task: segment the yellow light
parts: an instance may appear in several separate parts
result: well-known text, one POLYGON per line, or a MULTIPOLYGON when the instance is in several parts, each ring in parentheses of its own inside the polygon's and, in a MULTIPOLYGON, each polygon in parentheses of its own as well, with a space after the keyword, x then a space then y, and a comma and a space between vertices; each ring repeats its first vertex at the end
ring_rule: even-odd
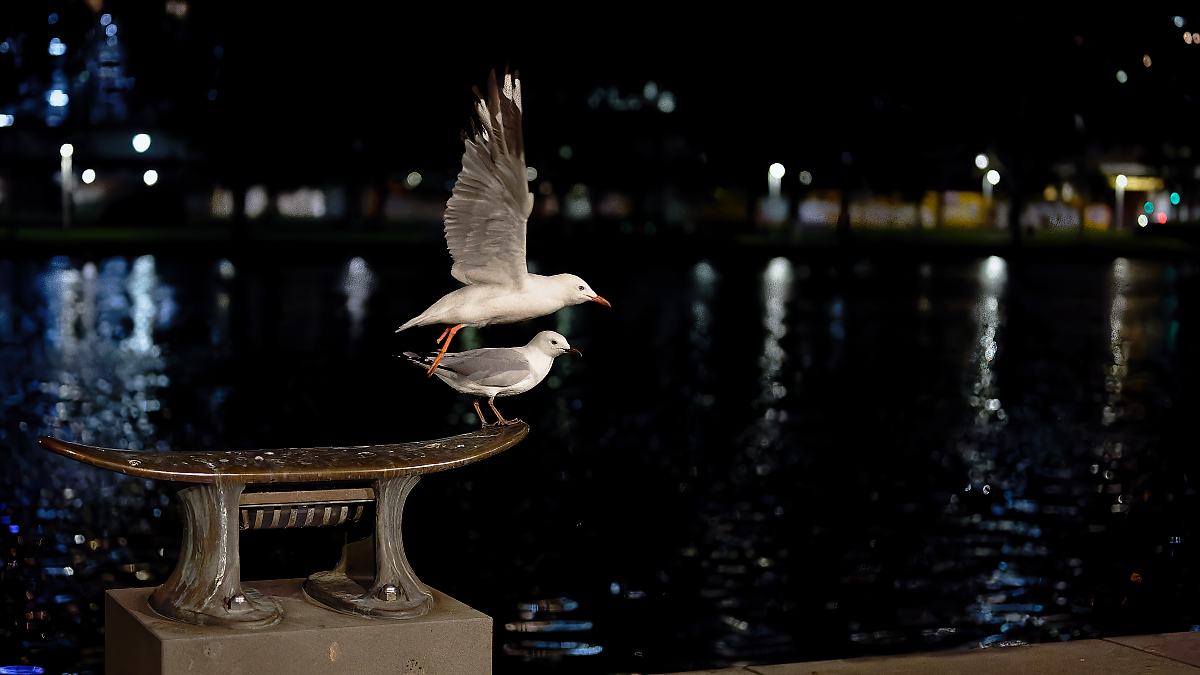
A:
POLYGON ((1129 176, 1119 175, 1114 178, 1110 176, 1109 181, 1110 187, 1119 187, 1125 190, 1133 192, 1156 192, 1164 190, 1164 183, 1163 178, 1147 176, 1129 176))

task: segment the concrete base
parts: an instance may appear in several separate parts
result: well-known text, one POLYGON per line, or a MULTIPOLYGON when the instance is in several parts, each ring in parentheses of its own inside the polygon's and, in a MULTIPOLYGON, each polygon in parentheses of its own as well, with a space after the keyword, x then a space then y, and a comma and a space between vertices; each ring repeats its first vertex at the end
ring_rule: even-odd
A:
POLYGON ((234 630, 220 627, 191 625, 165 618, 152 610, 146 601, 153 588, 109 590, 105 601, 105 668, 107 675, 267 675, 409 673, 424 675, 485 675, 491 672, 492 618, 432 589, 434 609, 424 616, 402 620, 373 619, 337 613, 307 600, 300 579, 269 581, 243 582, 243 586, 273 597, 283 607, 284 619, 274 627, 252 630, 234 630))

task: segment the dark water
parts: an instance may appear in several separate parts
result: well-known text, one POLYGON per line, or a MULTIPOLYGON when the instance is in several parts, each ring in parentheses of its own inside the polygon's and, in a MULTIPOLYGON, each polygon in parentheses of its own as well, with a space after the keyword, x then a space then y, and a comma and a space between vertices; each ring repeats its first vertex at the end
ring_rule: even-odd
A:
MULTIPOLYGON (((484 463, 428 477, 412 493, 404 527, 410 561, 421 579, 496 618, 495 672, 651 672, 1194 629, 1200 622, 1193 536, 1197 499, 1189 480, 1196 406, 1198 284, 1195 264, 1184 258, 1126 258, 1090 251, 980 253, 960 250, 874 249, 862 252, 659 244, 626 250, 612 243, 534 252, 537 272, 578 272, 614 305, 577 307, 524 324, 461 332, 456 348, 517 345, 544 328, 562 331, 587 358, 558 360, 547 383, 498 407, 534 427, 525 443, 484 463), (521 633, 546 618, 564 630, 521 633)), ((4 608, 0 662, 44 664, 49 671, 101 672, 103 590, 161 583, 178 556, 180 522, 169 486, 90 469, 35 448, 38 432, 111 447, 191 450, 377 443, 438 437, 473 428, 472 402, 392 356, 433 347, 437 329, 392 330, 452 287, 443 248, 260 245, 235 255, 217 246, 62 255, 34 248, 0 261, 0 437, 4 608)), ((248 533, 243 539, 244 579, 303 576, 334 564, 336 532, 248 533)))

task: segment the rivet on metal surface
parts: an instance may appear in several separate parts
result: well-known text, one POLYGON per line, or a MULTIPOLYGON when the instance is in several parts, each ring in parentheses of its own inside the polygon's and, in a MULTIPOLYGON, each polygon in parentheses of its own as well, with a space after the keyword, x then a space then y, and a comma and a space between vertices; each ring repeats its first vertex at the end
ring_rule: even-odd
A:
POLYGON ((245 595, 239 593, 228 599, 226 603, 228 608, 232 612, 246 611, 250 609, 250 605, 245 595))
POLYGON ((389 584, 380 588, 378 595, 379 599, 386 602, 391 602, 397 600, 399 595, 397 587, 394 585, 389 584))

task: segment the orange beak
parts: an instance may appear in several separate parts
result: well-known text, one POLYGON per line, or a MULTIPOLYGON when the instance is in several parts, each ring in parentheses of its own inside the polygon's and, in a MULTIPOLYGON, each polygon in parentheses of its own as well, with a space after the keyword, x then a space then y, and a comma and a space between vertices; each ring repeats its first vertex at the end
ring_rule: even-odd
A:
POLYGON ((601 296, 596 296, 589 299, 594 302, 595 302, 607 307, 611 307, 611 304, 601 296))
POLYGON ((578 349, 572 348, 567 352, 569 353, 577 356, 582 357, 582 354, 578 349))

